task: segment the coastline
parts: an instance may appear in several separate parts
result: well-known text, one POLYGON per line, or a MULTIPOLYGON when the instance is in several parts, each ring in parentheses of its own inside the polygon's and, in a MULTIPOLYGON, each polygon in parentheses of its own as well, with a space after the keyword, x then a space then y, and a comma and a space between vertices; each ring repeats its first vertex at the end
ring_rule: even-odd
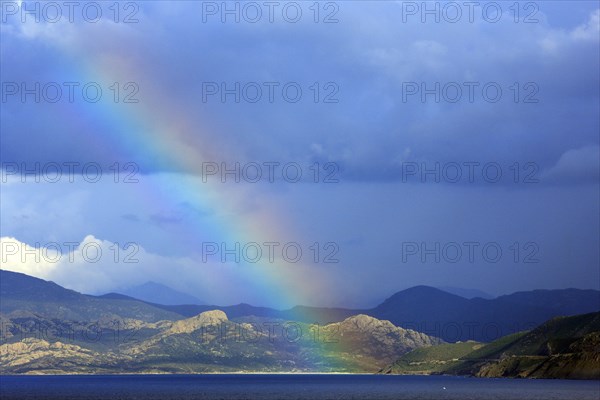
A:
POLYGON ((4 374, 0 373, 0 378, 5 377, 111 377, 133 377, 140 376, 149 377, 154 376, 158 377, 171 376, 185 376, 189 377, 200 376, 250 376, 254 375, 259 376, 366 376, 397 377, 436 377, 459 378, 479 380, 492 380, 525 381, 595 381, 600 382, 600 379, 570 379, 564 378, 512 377, 508 376, 500 377, 485 377, 469 375, 429 374, 394 374, 335 372, 244 372, 239 371, 235 372, 213 372, 191 373, 161 373, 157 372, 139 373, 99 373, 95 374, 87 373, 44 373, 4 374))

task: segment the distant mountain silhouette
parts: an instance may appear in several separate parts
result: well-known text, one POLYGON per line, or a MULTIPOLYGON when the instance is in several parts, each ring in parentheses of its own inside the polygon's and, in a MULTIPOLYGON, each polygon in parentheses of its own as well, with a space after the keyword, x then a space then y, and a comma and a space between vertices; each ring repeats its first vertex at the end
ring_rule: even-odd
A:
POLYGON ((53 302, 64 301, 81 301, 85 296, 75 291, 67 289, 50 281, 47 281, 24 274, 0 270, 0 295, 3 301, 14 299, 30 302, 42 302, 49 301, 53 302))
POLYGON ((373 309, 365 313, 379 319, 389 320, 396 325, 420 331, 443 339, 449 342, 471 340, 488 342, 509 334, 530 329, 554 317, 588 313, 600 310, 600 292, 593 290, 568 289, 560 290, 536 290, 529 292, 519 292, 494 299, 467 299, 425 286, 418 286, 395 294, 373 309))
POLYGON ((467 299, 429 286, 418 286, 395 293, 375 308, 358 310, 354 309, 297 306, 288 310, 278 310, 266 307, 257 307, 245 303, 229 306, 203 305, 169 305, 153 304, 119 294, 109 294, 102 296, 88 296, 63 288, 58 285, 22 274, 0 270, 0 312, 7 314, 16 310, 36 312, 48 317, 88 320, 108 316, 139 319, 144 321, 175 320, 192 317, 206 311, 221 310, 233 319, 250 316, 323 324, 340 322, 354 315, 363 314, 382 320, 388 320, 397 326, 421 332, 450 342, 472 340, 488 342, 509 334, 533 328, 554 317, 589 313, 600 311, 600 291, 573 289, 520 292, 492 299, 473 298, 467 299))
POLYGON ((441 290, 453 294, 469 299, 473 298, 478 297, 485 299, 492 299, 496 297, 488 293, 475 289, 470 289, 451 287, 437 287, 441 290))
POLYGON ((244 304, 223 307, 219 306, 165 306, 164 309, 189 317, 211 309, 219 309, 236 318, 251 315, 322 324, 341 321, 353 315, 364 314, 383 320, 388 320, 397 326, 418 331, 441 338, 450 342, 472 340, 488 342, 508 334, 530 329, 556 316, 566 316, 594 312, 600 310, 600 291, 575 289, 553 290, 536 290, 528 292, 519 292, 494 299, 486 299, 478 298, 468 299, 429 286, 417 286, 396 293, 375 308, 365 309, 326 308, 298 306, 288 310, 278 310, 244 304))
POLYGON ((186 304, 200 305, 204 303, 197 298, 189 294, 178 291, 159 283, 153 282, 146 282, 146 283, 123 290, 120 291, 120 293, 130 297, 152 303, 164 305, 188 305, 186 304))
POLYGON ((85 295, 72 290, 66 289, 52 282, 32 277, 24 274, 0 270, 0 313, 7 314, 14 312, 29 312, 41 314, 48 318, 91 321, 103 318, 133 318, 150 322, 164 320, 181 319, 182 316, 135 299, 111 296, 105 297, 100 297, 85 295))
POLYGON ((96 297, 104 299, 123 300, 140 300, 123 294, 111 292, 103 295, 96 296, 96 297))

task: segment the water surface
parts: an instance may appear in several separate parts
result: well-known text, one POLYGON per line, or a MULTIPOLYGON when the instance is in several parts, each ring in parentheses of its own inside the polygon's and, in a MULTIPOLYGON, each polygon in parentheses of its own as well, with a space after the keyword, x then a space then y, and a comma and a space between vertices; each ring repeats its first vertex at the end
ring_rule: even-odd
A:
POLYGON ((0 376, 0 399, 5 400, 13 399, 58 400, 80 399, 85 400, 138 400, 247 399, 323 400, 328 399, 412 399, 483 400, 493 399, 502 400, 520 399, 527 400, 546 400, 561 399, 600 400, 600 381, 532 380, 500 379, 483 379, 463 377, 429 376, 336 375, 107 375, 81 376, 0 376))

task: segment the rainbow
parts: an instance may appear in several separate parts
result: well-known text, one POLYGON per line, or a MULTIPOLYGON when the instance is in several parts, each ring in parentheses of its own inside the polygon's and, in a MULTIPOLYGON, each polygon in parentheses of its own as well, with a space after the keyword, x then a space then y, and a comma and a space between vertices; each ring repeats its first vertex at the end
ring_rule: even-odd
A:
MULTIPOLYGON (((219 217, 208 226, 203 224, 185 224, 189 235, 213 242, 239 243, 299 240, 281 205, 273 203, 268 205, 268 213, 241 213, 237 211, 237 200, 219 179, 209 179, 204 184, 191 176, 201 171, 203 163, 243 159, 239 150, 221 140, 218 131, 197 125, 177 100, 168 97, 169 89, 160 86, 160 80, 152 79, 149 69, 135 63, 131 57, 89 52, 81 43, 60 41, 53 43, 64 56, 62 68, 55 72, 67 81, 96 82, 105 90, 116 82, 141 81, 138 104, 124 104, 106 100, 106 96, 112 97, 113 92, 105 92, 101 101, 93 104, 82 102, 61 105, 65 120, 87 124, 91 121, 101 121, 103 136, 90 145, 115 146, 121 153, 131 156, 132 160, 152 160, 152 164, 162 170, 185 171, 181 180, 164 182, 151 187, 140 185, 139 201, 150 201, 166 207, 173 206, 185 201, 200 209, 216 210, 219 217)), ((242 273, 247 283, 265 302, 291 306, 310 303, 311 295, 317 290, 323 290, 324 281, 314 274, 313 268, 308 274, 301 265, 281 263, 252 264, 251 272, 242 273)), ((344 346, 339 345, 321 346, 319 365, 325 368, 329 365, 340 365, 334 354, 344 346)), ((232 290, 236 288, 223 287, 226 281, 201 282, 207 296, 213 291, 232 290)), ((237 194, 251 194, 261 185, 241 184, 235 190, 237 194)))
MULTIPOLYGON (((150 77, 148 68, 138 65, 130 58, 104 54, 92 55, 78 44, 57 44, 65 58, 62 62, 66 67, 56 72, 68 81, 97 82, 104 90, 103 99, 97 103, 76 102, 72 104, 64 104, 65 120, 73 119, 101 121, 104 137, 97 137, 97 145, 112 146, 136 160, 152 160, 152 164, 160 168, 175 171, 184 171, 189 174, 200 173, 203 163, 231 160, 243 162, 239 151, 221 140, 218 132, 195 125, 176 99, 168 98, 168 88, 160 87, 158 80, 150 77), (105 90, 116 82, 121 82, 121 91, 124 81, 144 81, 140 86, 139 102, 132 104, 117 103, 112 100, 113 92, 105 90), (154 82, 151 87, 146 82, 154 82), (75 117, 73 107, 77 108, 75 117)), ((242 213, 235 211, 239 199, 218 179, 208 179, 204 184, 190 175, 178 182, 165 182, 152 188, 150 192, 139 193, 140 201, 150 201, 167 206, 172 206, 185 201, 200 209, 217 210, 219 217, 211 226, 188 226, 189 234, 207 241, 231 243, 267 242, 278 241, 282 243, 295 240, 302 244, 309 243, 299 239, 280 204, 268 203, 268 213, 242 213)), ((311 295, 321 283, 318 275, 303 273, 302 265, 283 263, 257 263, 252 266, 252 274, 245 275, 249 285, 264 297, 266 301, 284 305, 309 304, 311 295)), ((235 189, 234 194, 250 195, 261 186, 242 182, 235 189)), ((209 281, 204 285, 209 295, 211 290, 226 290, 222 287, 216 288, 209 281)), ((276 160, 284 163, 288 160, 276 160)))

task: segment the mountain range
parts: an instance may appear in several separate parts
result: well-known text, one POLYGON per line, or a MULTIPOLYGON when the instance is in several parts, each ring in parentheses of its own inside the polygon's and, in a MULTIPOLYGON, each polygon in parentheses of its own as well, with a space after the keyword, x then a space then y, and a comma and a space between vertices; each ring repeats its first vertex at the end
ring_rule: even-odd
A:
POLYGON ((2 329, 0 345, 0 373, 20 374, 29 373, 63 374, 82 373, 164 373, 247 372, 374 372, 415 348, 443 343, 441 339, 408 329, 395 326, 388 321, 381 321, 366 315, 355 315, 338 322, 322 325, 255 316, 247 316, 231 319, 221 310, 205 311, 188 318, 129 297, 115 294, 98 297, 83 295, 52 283, 25 275, 2 271, 0 277, 0 325, 2 329))
POLYGON ((468 299, 425 286, 416 287, 398 292, 373 309, 361 310, 307 307, 298 306, 288 310, 277 310, 243 304, 225 307, 193 305, 162 305, 149 303, 121 294, 97 296, 84 295, 43 280, 14 272, 0 271, 0 373, 70 373, 193 373, 218 372, 400 372, 408 359, 426 358, 418 367, 432 373, 440 372, 426 363, 454 367, 443 372, 481 376, 569 377, 582 378, 593 376, 594 353, 597 349, 598 318, 585 315, 560 319, 557 315, 582 313, 591 308, 598 312, 598 292, 572 289, 567 290, 522 292, 489 300, 480 298, 468 299), (471 341, 443 340, 460 323, 469 323, 469 336, 477 336, 476 327, 478 323, 490 330, 490 322, 499 317, 496 329, 502 329, 502 324, 515 324, 514 329, 527 318, 541 318, 554 312, 558 313, 523 332, 488 340, 489 344, 471 341), (531 370, 534 361, 543 366, 531 370), (456 362, 446 364, 448 355, 456 362), (450 325, 435 328, 442 321, 450 325), (568 367, 556 367, 556 360, 568 367), (421 327, 414 321, 425 321, 421 327))
POLYGON ((6 314, 16 310, 28 310, 59 318, 93 320, 108 316, 137 319, 148 322, 155 322, 159 320, 174 320, 192 317, 206 311, 221 310, 232 319, 251 316, 308 323, 325 324, 340 322, 349 317, 360 314, 383 320, 387 320, 395 325, 427 334, 451 342, 473 340, 481 342, 489 342, 509 334, 531 329, 554 317, 589 313, 600 310, 600 291, 573 289, 551 290, 537 290, 515 293, 491 299, 476 298, 468 299, 427 286, 417 286, 396 293, 374 308, 368 309, 327 308, 298 306, 285 310, 241 304, 229 306, 209 305, 166 305, 150 303, 120 294, 111 294, 100 296, 83 295, 51 283, 22 274, 0 270, 0 312, 6 314))
POLYGON ((173 289, 165 285, 151 281, 140 285, 127 288, 118 292, 121 294, 141 300, 146 302, 165 305, 176 305, 187 304, 200 305, 204 303, 194 296, 173 289))
POLYGON ((509 334, 532 328, 555 316, 564 316, 588 313, 600 310, 600 291, 575 289, 547 290, 537 290, 525 292, 519 292, 491 299, 477 297, 469 299, 428 286, 417 286, 399 292, 388 298, 374 308, 364 309, 330 308, 299 306, 286 310, 278 310, 266 307, 257 307, 247 304, 241 304, 229 306, 209 305, 173 305, 169 306, 154 304, 159 308, 188 317, 210 310, 218 309, 235 318, 249 315, 323 324, 340 321, 353 315, 362 314, 389 321, 393 324, 439 337, 448 342, 473 340, 477 341, 488 342, 509 334))

